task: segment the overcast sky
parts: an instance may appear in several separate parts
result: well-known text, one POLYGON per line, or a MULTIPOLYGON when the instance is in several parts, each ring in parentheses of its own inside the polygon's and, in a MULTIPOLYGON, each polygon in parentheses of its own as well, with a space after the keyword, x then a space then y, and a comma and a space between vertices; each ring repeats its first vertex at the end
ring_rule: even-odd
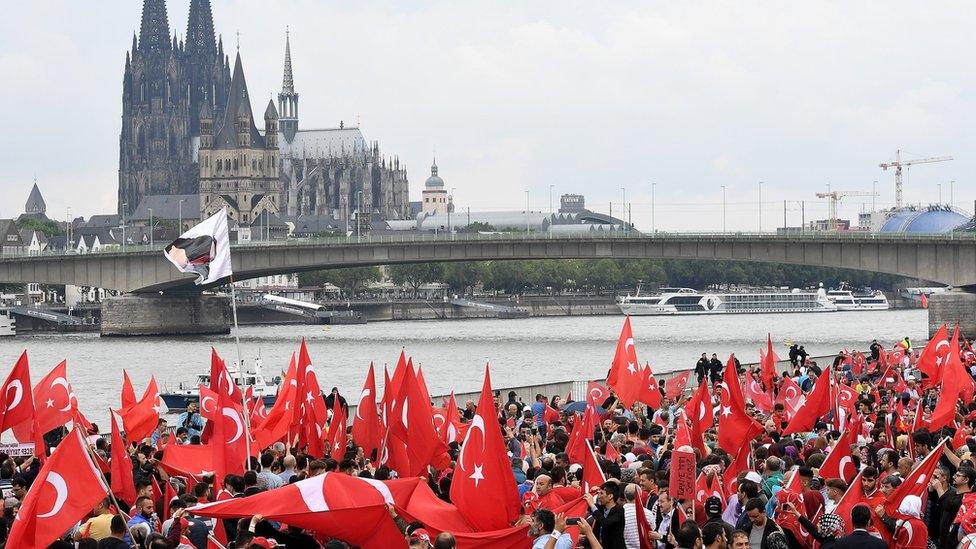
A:
MULTIPOLYGON (((301 96, 301 127, 331 127, 360 119, 365 136, 407 165, 413 199, 417 200, 435 148, 442 177, 455 192, 458 206, 476 209, 523 209, 527 191, 532 209, 549 210, 549 191, 583 193, 591 209, 619 211, 624 187, 635 223, 649 229, 653 181, 657 229, 721 230, 723 185, 727 186, 728 228, 755 229, 758 224, 757 182, 763 181, 763 228, 782 225, 784 199, 791 226, 800 223, 799 201, 805 200, 806 219, 826 216, 826 204, 814 194, 827 189, 868 191, 878 179, 878 206, 894 203, 893 174, 877 167, 899 148, 923 156, 951 154, 956 160, 916 167, 905 190, 906 202, 937 202, 940 181, 946 203, 953 179, 955 205, 972 212, 974 163, 973 156, 974 10, 969 2, 831 2, 797 3, 769 2, 322 2, 314 0, 213 0, 215 25, 232 55, 237 31, 246 75, 256 111, 281 87, 285 26, 290 25, 296 86, 301 96)), ((115 212, 122 77, 125 53, 140 22, 140 0, 46 0, 8 5, 0 22, 0 96, 3 112, 0 218, 20 214, 33 177, 37 176, 52 216, 115 212)), ((168 0, 170 30, 185 35, 189 0, 168 0)), ((853 216, 871 197, 848 198, 841 212, 853 216)))

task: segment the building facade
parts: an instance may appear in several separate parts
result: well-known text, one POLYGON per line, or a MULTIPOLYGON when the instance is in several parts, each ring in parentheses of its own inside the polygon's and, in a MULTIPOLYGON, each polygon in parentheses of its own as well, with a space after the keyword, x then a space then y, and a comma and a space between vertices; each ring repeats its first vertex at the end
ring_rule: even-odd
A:
POLYGON ((342 120, 336 128, 304 129, 299 126, 299 96, 295 86, 290 46, 290 37, 286 36, 286 42, 282 89, 278 96, 279 124, 279 142, 281 158, 280 178, 286 189, 287 203, 284 213, 289 218, 301 215, 327 215, 336 220, 339 227, 351 231, 361 209, 365 218, 377 213, 384 219, 402 219, 410 217, 410 210, 406 169, 396 157, 389 159, 382 154, 377 142, 368 143, 358 126, 347 126, 342 120))
POLYGON ((283 186, 279 180, 278 114, 273 102, 269 100, 264 116, 265 135, 261 134, 256 127, 239 51, 236 57, 229 95, 222 119, 217 119, 206 102, 202 107, 200 115, 199 172, 199 199, 201 220, 226 207, 229 217, 241 224, 250 224, 265 211, 276 216, 284 200, 283 186))
POLYGON ((146 195, 193 194, 197 193, 199 170, 197 165, 196 146, 199 137, 200 112, 206 106, 217 120, 222 119, 230 81, 230 69, 221 41, 215 38, 210 0, 191 0, 185 41, 179 41, 170 32, 165 0, 144 0, 138 39, 134 34, 131 49, 126 53, 122 99, 122 125, 119 142, 119 167, 118 212, 133 211, 146 195))

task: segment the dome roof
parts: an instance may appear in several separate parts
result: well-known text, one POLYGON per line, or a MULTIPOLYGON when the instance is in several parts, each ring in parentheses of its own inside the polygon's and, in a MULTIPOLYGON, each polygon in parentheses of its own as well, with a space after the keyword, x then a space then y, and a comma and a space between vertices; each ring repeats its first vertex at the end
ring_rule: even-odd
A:
POLYGON ((881 232, 890 233, 895 232, 918 233, 941 233, 950 231, 966 222, 967 218, 963 215, 951 210, 934 208, 922 210, 900 210, 892 213, 881 228, 881 232))
POLYGON ((435 161, 432 165, 431 170, 431 175, 425 182, 425 189, 444 189, 444 181, 438 175, 438 168, 435 161))

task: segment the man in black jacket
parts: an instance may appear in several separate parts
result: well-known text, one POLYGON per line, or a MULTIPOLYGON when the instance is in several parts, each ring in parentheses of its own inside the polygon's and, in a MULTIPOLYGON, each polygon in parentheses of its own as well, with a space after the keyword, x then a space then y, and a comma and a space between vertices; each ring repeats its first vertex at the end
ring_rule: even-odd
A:
POLYGON ((710 380, 712 384, 719 382, 722 378, 722 371, 724 366, 722 362, 718 357, 716 353, 713 353, 712 357, 709 363, 710 376, 710 380))
POLYGON ((588 493, 584 496, 589 506, 590 516, 594 521, 595 527, 595 533, 604 549, 626 549, 624 534, 625 517, 624 510, 620 502, 620 488, 618 484, 613 482, 606 482, 601 486, 596 499, 588 493))
POLYGON ((761 498, 753 497, 745 505, 744 514, 749 518, 743 529, 749 534, 749 541, 751 549, 775 549, 788 546, 788 541, 782 529, 770 518, 766 515, 765 504, 761 498))
POLYGON ((840 538, 834 544, 833 549, 887 549, 887 544, 879 538, 873 536, 867 532, 867 527, 871 519, 871 510, 865 504, 859 504, 852 509, 851 516, 852 525, 854 529, 851 534, 840 538))
POLYGON ((706 353, 702 353, 701 358, 697 362, 695 367, 695 371, 699 384, 701 384, 703 380, 708 373, 709 365, 709 361, 707 357, 706 353))

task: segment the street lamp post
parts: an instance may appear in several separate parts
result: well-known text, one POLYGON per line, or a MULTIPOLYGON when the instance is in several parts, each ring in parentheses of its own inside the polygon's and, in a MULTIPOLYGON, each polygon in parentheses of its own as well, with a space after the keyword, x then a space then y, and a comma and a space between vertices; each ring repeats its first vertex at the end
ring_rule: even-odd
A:
POLYGON ((529 224, 529 191, 525 189, 526 201, 526 233, 528 237, 530 231, 529 224))
POLYGON ((938 184, 937 182, 939 200, 938 203, 941 207, 942 203, 942 185, 940 181, 938 184))
POLYGON ((153 236, 153 213, 152 208, 148 208, 149 216, 149 231, 150 247, 152 248, 154 243, 153 236))
POLYGON ((950 197, 949 202, 950 210, 953 206, 954 202, 954 186, 955 180, 951 180, 950 183, 950 197))
POLYGON ((651 214, 652 234, 656 233, 655 216, 656 205, 655 202, 655 196, 656 182, 652 182, 651 187, 651 214))
POLYGON ((448 198, 448 205, 447 209, 448 219, 448 228, 452 241, 454 236, 452 224, 452 220, 451 216, 453 207, 453 196, 455 192, 455 187, 451 187, 451 192, 448 198))
POLYGON ((727 232, 726 227, 726 185, 722 185, 722 221, 723 233, 727 232))
POLYGON ((72 247, 71 242, 71 236, 72 230, 70 214, 70 205, 66 209, 66 240, 65 253, 67 254, 69 249, 72 247))
POLYGON ((762 231, 762 190, 763 182, 759 180, 758 187, 758 226, 760 234, 762 231))
POLYGON ((626 191, 625 187, 621 187, 622 195, 622 208, 621 217, 624 222, 625 226, 625 234, 627 229, 626 223, 627 219, 625 213, 626 215, 626 191))

